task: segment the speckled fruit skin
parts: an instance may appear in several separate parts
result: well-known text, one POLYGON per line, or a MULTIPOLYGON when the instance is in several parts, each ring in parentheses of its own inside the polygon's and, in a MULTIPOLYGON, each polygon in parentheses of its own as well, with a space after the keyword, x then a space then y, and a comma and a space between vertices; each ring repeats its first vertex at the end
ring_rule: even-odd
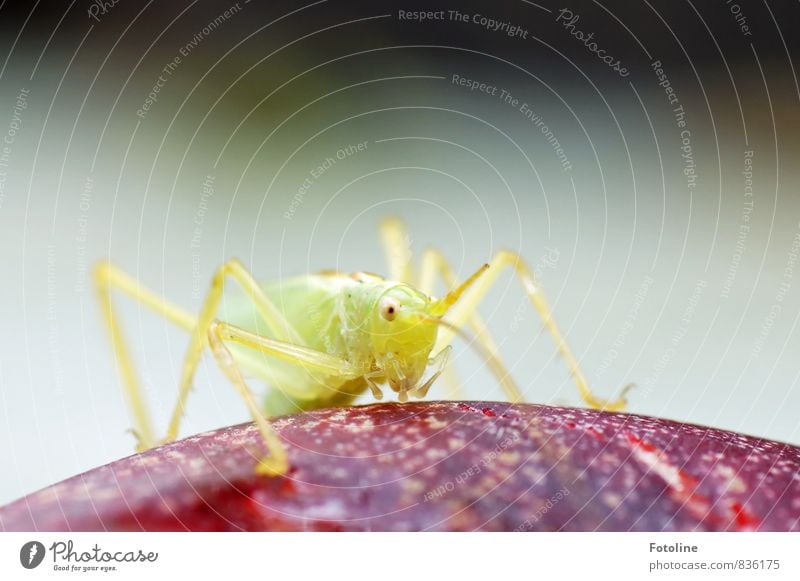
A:
POLYGON ((288 445, 292 469, 285 477, 255 476, 254 465, 263 448, 251 423, 195 436, 97 468, 30 495, 0 509, 1 530, 91 531, 118 530, 356 530, 527 530, 613 531, 712 530, 800 531, 800 448, 734 433, 640 416, 525 404, 485 402, 422 402, 329 409, 277 418, 272 423, 288 445))

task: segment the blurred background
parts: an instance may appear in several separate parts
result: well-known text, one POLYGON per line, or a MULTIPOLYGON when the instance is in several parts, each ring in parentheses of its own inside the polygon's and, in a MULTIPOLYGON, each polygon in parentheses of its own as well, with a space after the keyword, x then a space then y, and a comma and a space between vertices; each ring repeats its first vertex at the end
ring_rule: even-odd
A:
MULTIPOLYGON (((273 280, 323 269, 386 271, 376 227, 387 214, 407 220, 412 252, 438 246, 464 278, 503 247, 517 250, 536 270, 567 336, 596 392, 610 398, 631 381, 630 410, 799 444, 800 252, 798 33, 800 6, 789 2, 654 0, 639 2, 377 2, 140 1, 0 2, 0 372, 0 503, 133 452, 131 424, 91 283, 91 265, 107 257, 157 292, 195 312, 216 266, 238 256, 260 279, 273 280)), ((515 277, 506 273, 481 308, 529 402, 580 405, 576 390, 515 277)), ((166 426, 188 337, 138 305, 117 299, 157 426, 166 426)), ((244 405, 207 358, 188 405, 183 436, 249 419, 244 405)), ((471 351, 456 342, 455 364, 469 398, 502 399, 502 393, 471 351)), ((439 385, 428 398, 447 396, 439 385)))

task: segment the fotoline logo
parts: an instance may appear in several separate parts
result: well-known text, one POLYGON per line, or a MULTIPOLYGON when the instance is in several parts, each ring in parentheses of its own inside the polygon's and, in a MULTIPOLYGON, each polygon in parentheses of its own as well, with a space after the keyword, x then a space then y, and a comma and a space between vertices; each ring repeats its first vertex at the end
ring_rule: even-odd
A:
POLYGON ((37 541, 30 541, 23 545, 20 551, 20 561, 23 567, 27 569, 33 569, 40 565, 45 556, 45 548, 43 544, 37 541))

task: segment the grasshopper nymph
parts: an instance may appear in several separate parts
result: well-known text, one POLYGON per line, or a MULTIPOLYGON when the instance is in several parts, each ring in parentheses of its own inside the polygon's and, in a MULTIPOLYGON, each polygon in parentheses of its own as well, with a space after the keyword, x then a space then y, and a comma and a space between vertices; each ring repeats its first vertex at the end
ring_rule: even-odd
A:
POLYGON ((476 309, 499 274, 507 267, 513 268, 577 384, 582 399, 591 407, 609 410, 624 409, 626 389, 616 401, 596 398, 553 319, 549 306, 532 272, 521 258, 511 251, 502 251, 459 286, 448 262, 439 251, 430 249, 422 255, 419 277, 415 274, 407 247, 405 226, 393 217, 381 224, 382 239, 389 261, 389 279, 366 273, 321 272, 266 284, 258 283, 238 260, 227 261, 216 271, 199 314, 195 316, 154 293, 109 262, 98 263, 94 272, 100 303, 119 366, 140 451, 177 439, 183 412, 202 353, 208 346, 221 370, 240 393, 258 427, 269 452, 257 467, 260 474, 283 475, 289 467, 285 448, 265 418, 276 413, 350 404, 368 389, 377 400, 383 397, 381 386, 388 386, 402 403, 410 397, 424 398, 434 381, 445 371, 452 338, 468 324, 510 402, 522 401, 522 395, 504 367, 495 344, 476 309), (156 438, 121 327, 111 301, 111 289, 124 293, 191 334, 181 373, 177 400, 164 438, 156 438), (243 371, 268 383, 273 389, 264 406, 258 404, 243 376, 243 371), (221 300, 229 278, 237 282, 244 292, 243 298, 221 300), (437 275, 451 290, 442 298, 431 297, 437 275))

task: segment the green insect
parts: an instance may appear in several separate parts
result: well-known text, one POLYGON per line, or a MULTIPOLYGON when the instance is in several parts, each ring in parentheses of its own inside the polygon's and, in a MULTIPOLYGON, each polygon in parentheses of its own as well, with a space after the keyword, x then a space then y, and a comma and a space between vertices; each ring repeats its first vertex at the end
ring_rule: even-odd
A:
POLYGON ((388 386, 402 403, 410 397, 423 398, 441 373, 450 373, 447 364, 451 340, 468 324, 489 366, 512 403, 522 401, 522 395, 503 364, 496 345, 476 309, 490 287, 505 268, 513 268, 521 281, 525 292, 543 320, 578 387, 582 399, 591 407, 609 410, 624 409, 626 388, 617 400, 606 400, 595 397, 551 315, 551 310, 531 270, 517 254, 503 250, 459 286, 450 265, 439 251, 430 249, 423 254, 418 276, 413 267, 404 224, 394 217, 381 223, 381 236, 389 262, 390 277, 386 279, 374 274, 323 272, 260 285, 238 260, 230 260, 216 271, 198 317, 191 314, 149 290, 108 261, 96 265, 94 276, 103 315, 115 352, 140 451, 175 440, 195 374, 204 350, 209 347, 214 359, 246 403, 269 451, 256 468, 261 474, 283 475, 289 466, 285 448, 265 418, 281 413, 349 404, 369 389, 377 400, 383 397, 381 386, 388 386), (111 300, 112 288, 132 298, 189 332, 190 340, 182 368, 177 399, 165 437, 156 438, 131 357, 111 300), (263 405, 259 405, 245 379, 245 373, 267 382, 273 388, 263 405), (438 275, 451 290, 442 299, 431 296, 438 275), (233 298, 222 296, 230 279, 240 286, 244 295, 233 298))

